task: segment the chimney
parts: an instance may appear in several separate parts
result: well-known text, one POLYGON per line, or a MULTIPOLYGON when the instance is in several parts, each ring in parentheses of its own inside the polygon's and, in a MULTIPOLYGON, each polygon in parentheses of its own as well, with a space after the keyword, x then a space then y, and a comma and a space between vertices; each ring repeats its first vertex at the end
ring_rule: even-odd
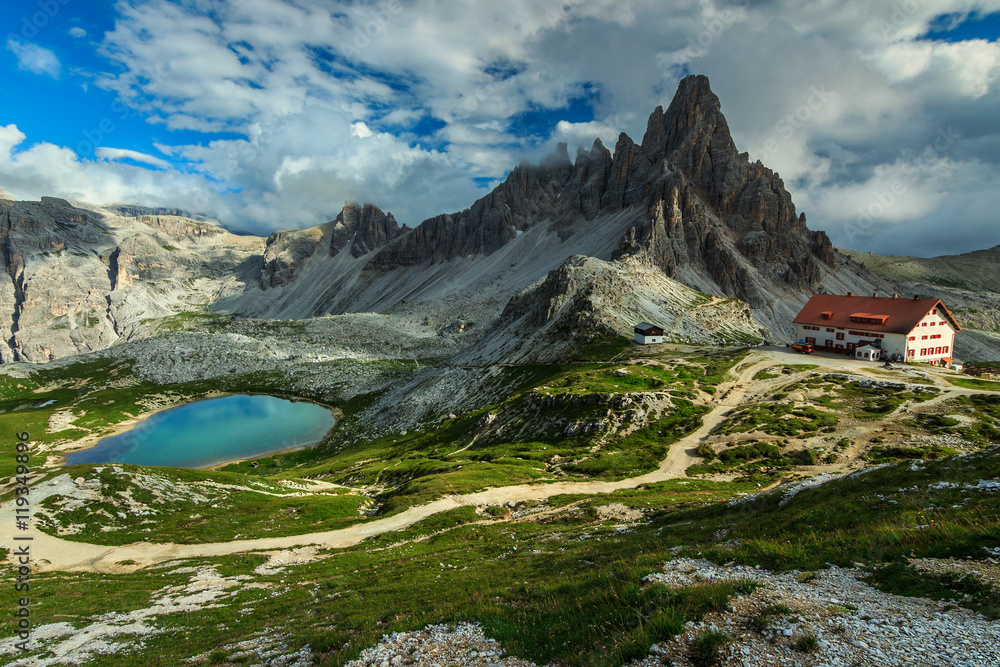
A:
POLYGON ((848 297, 852 297, 854 296, 853 292, 848 292, 847 295, 848 297))
POLYGON ((878 294, 876 290, 874 293, 873 291, 873 298, 877 298, 878 294))
POLYGON ((920 295, 914 295, 913 299, 914 301, 918 301, 920 299, 920 295))
POLYGON ((898 299, 899 296, 898 293, 894 293, 893 296, 894 299, 898 299))

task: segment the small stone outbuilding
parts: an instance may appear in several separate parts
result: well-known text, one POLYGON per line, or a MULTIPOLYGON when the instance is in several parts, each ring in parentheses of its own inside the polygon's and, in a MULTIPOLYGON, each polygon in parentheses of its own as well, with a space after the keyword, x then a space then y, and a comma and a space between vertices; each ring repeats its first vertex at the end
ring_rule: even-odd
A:
POLYGON ((855 358, 860 360, 873 361, 877 361, 881 359, 882 349, 870 345, 866 345, 855 349, 855 358))

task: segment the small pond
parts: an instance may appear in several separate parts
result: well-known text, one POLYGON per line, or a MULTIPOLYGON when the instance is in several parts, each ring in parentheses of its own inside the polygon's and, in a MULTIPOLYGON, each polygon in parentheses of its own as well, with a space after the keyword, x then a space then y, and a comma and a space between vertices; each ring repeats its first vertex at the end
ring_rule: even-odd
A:
POLYGON ((95 447, 67 455, 67 464, 110 463, 201 468, 229 461, 251 458, 319 442, 334 425, 335 421, 329 409, 313 403, 287 400, 265 395, 233 395, 197 401, 152 415, 127 432, 101 439, 95 447))

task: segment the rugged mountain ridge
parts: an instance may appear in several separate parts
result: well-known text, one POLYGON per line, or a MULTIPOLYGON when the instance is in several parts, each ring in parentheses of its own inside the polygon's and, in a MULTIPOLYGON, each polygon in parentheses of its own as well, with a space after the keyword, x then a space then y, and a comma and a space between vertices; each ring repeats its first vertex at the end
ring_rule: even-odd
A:
POLYGON ((565 143, 539 166, 520 164, 500 187, 462 213, 435 217, 395 239, 386 236, 386 246, 373 256, 371 268, 389 270, 430 260, 447 260, 461 254, 489 254, 541 220, 552 219, 567 225, 633 207, 643 207, 647 215, 623 237, 617 256, 647 253, 666 274, 684 281, 715 283, 724 294, 738 297, 760 308, 768 302, 768 282, 798 290, 813 290, 821 285, 825 271, 836 268, 838 259, 826 233, 808 231, 804 214, 798 215, 779 175, 737 151, 718 100, 705 76, 690 76, 682 81, 668 110, 659 107, 651 114, 641 146, 622 133, 612 155, 598 140, 589 151, 579 149, 575 163, 570 161, 565 143))
MULTIPOLYGON (((622 133, 612 153, 598 140, 571 159, 565 144, 538 165, 522 163, 498 187, 464 211, 435 216, 410 229, 372 204, 347 204, 334 220, 310 229, 277 231, 266 240, 229 234, 213 223, 168 214, 180 212, 117 204, 105 208, 55 202, 4 204, 17 212, 0 241, 10 282, 0 289, 0 312, 9 313, 9 337, 2 358, 41 360, 102 347, 143 333, 143 321, 205 306, 216 312, 259 318, 296 319, 329 314, 373 312, 397 315, 444 329, 515 331, 507 305, 515 295, 524 307, 534 298, 545 300, 544 279, 578 255, 606 262, 635 261, 634 266, 718 298, 737 297, 751 306, 755 320, 777 339, 785 338, 791 319, 810 293, 891 290, 889 285, 834 249, 824 233, 809 230, 778 175, 737 151, 719 102, 704 76, 685 77, 669 107, 652 112, 641 145, 622 133), (75 295, 88 294, 79 306, 44 308, 41 303, 73 302, 56 287, 37 289, 43 274, 75 295), (87 319, 71 314, 85 306, 87 319), (63 233, 69 251, 57 246, 63 233), (32 294, 41 298, 27 308, 32 294)), ((616 281, 621 294, 602 303, 665 303, 680 293, 670 281, 616 281), (631 299, 639 282, 648 299, 631 299)), ((593 315, 624 335, 631 331, 617 307, 593 315)), ((629 310, 629 317, 654 317, 669 311, 650 306, 629 310)))
MULTIPOLYGON (((647 258, 649 267, 692 287, 718 297, 737 297, 750 304, 760 322, 779 338, 807 296, 818 291, 863 293, 892 287, 834 249, 825 233, 808 230, 804 214, 798 214, 780 176, 736 149, 718 99, 705 76, 690 76, 681 81, 676 95, 666 110, 659 106, 650 116, 641 145, 622 133, 612 154, 598 139, 589 150, 580 146, 573 161, 565 143, 537 166, 522 162, 497 188, 464 211, 432 217, 414 228, 399 227, 392 217, 373 206, 347 205, 335 221, 311 230, 279 233, 270 238, 265 258, 285 257, 282 271, 265 270, 259 290, 250 287, 245 295, 216 305, 221 311, 285 318, 370 309, 401 313, 412 312, 415 302, 432 311, 452 293, 441 287, 451 273, 475 274, 464 261, 479 257, 482 277, 472 282, 496 285, 488 299, 472 293, 470 301, 502 303, 575 253, 609 261, 634 256, 647 258), (614 220, 612 251, 573 241, 614 220), (546 239, 547 261, 506 261, 509 255, 537 255, 539 245, 523 238, 533 232, 546 239), (260 293, 275 286, 282 289, 265 297, 260 293), (553 267, 551 254, 562 255, 553 267), (307 292, 294 282, 312 285, 307 292)), ((478 319, 495 319, 503 310, 494 304, 489 312, 474 306, 478 319)))

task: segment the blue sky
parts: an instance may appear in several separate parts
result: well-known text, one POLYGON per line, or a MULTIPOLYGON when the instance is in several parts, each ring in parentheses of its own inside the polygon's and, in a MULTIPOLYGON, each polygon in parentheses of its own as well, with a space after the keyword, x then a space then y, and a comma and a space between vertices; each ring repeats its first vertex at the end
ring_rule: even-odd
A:
POLYGON ((1000 0, 803 3, 790 0, 512 0, 506 4, 444 0, 7 0, 0 10, 7 32, 0 42, 0 188, 21 200, 50 195, 99 203, 125 201, 181 207, 215 216, 228 226, 259 232, 314 224, 334 218, 345 200, 372 201, 411 226, 434 214, 465 209, 523 159, 538 160, 561 141, 588 147, 598 136, 611 148, 623 130, 639 141, 653 107, 668 104, 679 79, 691 71, 709 75, 739 148, 779 172, 814 229, 826 229, 837 245, 885 253, 927 255, 967 251, 1000 243, 1000 46, 1000 0))

